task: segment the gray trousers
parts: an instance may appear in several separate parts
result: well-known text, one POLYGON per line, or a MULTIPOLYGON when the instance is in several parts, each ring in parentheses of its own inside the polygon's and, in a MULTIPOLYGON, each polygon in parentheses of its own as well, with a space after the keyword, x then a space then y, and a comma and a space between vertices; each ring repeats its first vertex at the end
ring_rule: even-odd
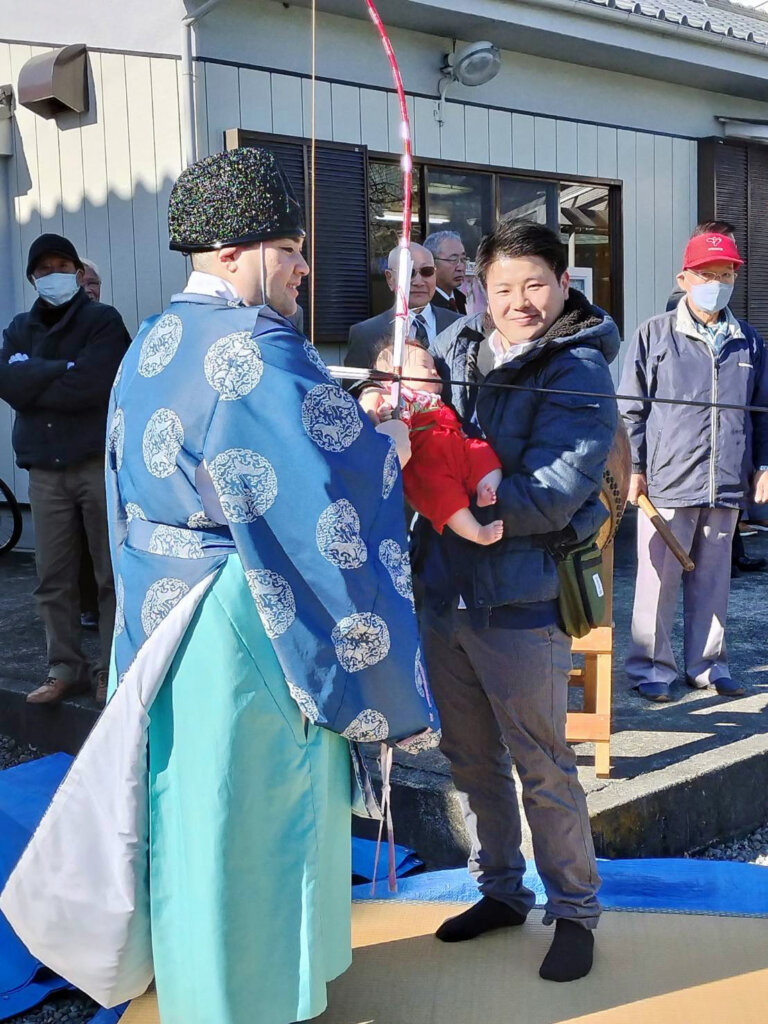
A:
POLYGON ((453 610, 438 614, 426 609, 422 612, 422 637, 429 675, 442 723, 441 749, 449 760, 472 843, 469 869, 483 894, 506 903, 525 915, 535 904, 534 894, 522 884, 526 864, 521 852, 521 822, 512 771, 513 759, 522 783, 524 809, 532 833, 535 861, 547 893, 546 923, 563 916, 592 929, 596 926, 600 912, 597 896, 599 881, 585 797, 577 776, 575 756, 565 740, 568 681, 571 664, 571 640, 557 626, 525 629, 494 628, 473 630, 466 611, 453 610))
POLYGON ((97 583, 101 648, 100 670, 108 668, 115 614, 115 596, 108 539, 103 457, 98 456, 59 470, 31 469, 29 476, 29 495, 35 533, 35 554, 38 583, 35 593, 40 614, 45 626, 50 674, 69 682, 90 681, 91 670, 81 648, 79 577, 83 526, 87 537, 97 583))
POLYGON ((729 675, 725 637, 725 629, 730 586, 731 546, 738 515, 736 509, 693 507, 658 510, 697 566, 691 573, 684 573, 680 564, 655 531, 647 516, 638 512, 637 541, 638 565, 632 624, 632 639, 625 666, 627 675, 633 685, 654 681, 670 684, 677 679, 678 672, 670 641, 675 620, 681 577, 683 581, 685 672, 691 684, 703 687, 729 675))

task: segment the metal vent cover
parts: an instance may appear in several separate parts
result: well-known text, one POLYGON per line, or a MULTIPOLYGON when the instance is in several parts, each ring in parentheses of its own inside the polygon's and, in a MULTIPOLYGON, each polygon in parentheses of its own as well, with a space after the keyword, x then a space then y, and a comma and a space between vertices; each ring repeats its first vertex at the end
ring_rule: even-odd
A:
POLYGON ((20 71, 18 85, 18 103, 43 117, 52 118, 66 110, 84 114, 88 109, 87 52, 85 44, 72 44, 38 55, 26 62, 20 71))

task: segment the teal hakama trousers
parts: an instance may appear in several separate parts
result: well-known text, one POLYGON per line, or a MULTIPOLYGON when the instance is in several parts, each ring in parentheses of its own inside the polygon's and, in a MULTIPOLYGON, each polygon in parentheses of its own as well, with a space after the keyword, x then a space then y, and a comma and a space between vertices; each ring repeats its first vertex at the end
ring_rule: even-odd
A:
POLYGON ((288 1024, 317 1016, 326 1008, 326 983, 343 972, 351 962, 350 919, 350 773, 347 741, 303 720, 257 614, 239 559, 232 555, 201 602, 150 712, 149 742, 151 922, 157 993, 162 1024, 288 1024))

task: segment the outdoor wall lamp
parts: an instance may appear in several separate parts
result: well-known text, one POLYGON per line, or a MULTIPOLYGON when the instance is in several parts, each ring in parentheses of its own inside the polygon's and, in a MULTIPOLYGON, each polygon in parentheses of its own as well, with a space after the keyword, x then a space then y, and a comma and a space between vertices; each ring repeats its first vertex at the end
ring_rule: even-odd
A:
POLYGON ((446 93, 450 85, 457 83, 467 86, 476 86, 483 85, 490 81, 498 74, 501 64, 501 57, 499 49, 489 41, 479 41, 467 45, 446 55, 438 87, 439 99, 434 111, 435 119, 441 127, 444 123, 444 109, 446 93))

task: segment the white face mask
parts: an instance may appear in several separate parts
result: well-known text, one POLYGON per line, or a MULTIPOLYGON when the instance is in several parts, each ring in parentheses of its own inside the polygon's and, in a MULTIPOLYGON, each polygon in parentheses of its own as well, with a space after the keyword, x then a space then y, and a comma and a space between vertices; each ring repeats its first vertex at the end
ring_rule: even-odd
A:
POLYGON ((77 274, 53 273, 35 280, 35 287, 40 297, 53 306, 60 306, 71 300, 77 292, 80 286, 77 278, 77 274))
POLYGON ((731 298, 734 289, 733 285, 715 281, 692 285, 690 296, 692 302, 699 309, 708 313, 719 312, 727 306, 731 298))

